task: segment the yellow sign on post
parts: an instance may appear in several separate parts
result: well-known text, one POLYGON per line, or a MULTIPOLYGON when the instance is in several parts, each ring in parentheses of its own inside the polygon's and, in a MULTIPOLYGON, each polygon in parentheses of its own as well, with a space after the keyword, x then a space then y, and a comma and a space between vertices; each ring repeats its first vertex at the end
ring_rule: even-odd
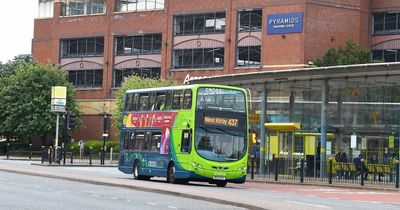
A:
POLYGON ((51 98, 51 111, 60 112, 65 112, 66 100, 67 87, 61 86, 54 86, 52 87, 51 98))
POLYGON ((66 97, 67 87, 61 86, 53 86, 52 89, 52 93, 51 98, 54 99, 52 98, 62 99, 66 99, 66 97))

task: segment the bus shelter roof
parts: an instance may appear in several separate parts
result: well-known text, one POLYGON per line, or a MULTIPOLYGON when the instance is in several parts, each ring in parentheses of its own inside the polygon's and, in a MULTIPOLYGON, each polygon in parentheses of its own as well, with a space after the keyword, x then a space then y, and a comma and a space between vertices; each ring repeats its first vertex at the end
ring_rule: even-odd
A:
POLYGON ((283 131, 289 131, 300 130, 301 128, 301 123, 265 123, 265 125, 268 129, 272 130, 283 131))

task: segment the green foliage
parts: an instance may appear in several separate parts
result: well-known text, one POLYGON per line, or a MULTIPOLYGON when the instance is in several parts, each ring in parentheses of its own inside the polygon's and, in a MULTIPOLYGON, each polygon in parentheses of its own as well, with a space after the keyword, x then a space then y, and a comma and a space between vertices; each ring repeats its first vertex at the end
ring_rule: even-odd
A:
POLYGON ((314 65, 319 67, 323 66, 327 66, 346 65, 357 64, 370 63, 370 51, 366 49, 361 49, 354 41, 350 40, 346 43, 346 48, 339 47, 338 49, 331 48, 327 50, 323 58, 319 59, 313 60, 314 65))
MULTIPOLYGON (((101 150, 101 149, 103 146, 103 141, 95 140, 86 140, 84 146, 85 154, 88 154, 90 147, 92 147, 92 152, 93 156, 97 156, 101 150)), ((119 153, 119 147, 120 149, 119 141, 106 141, 106 144, 107 152, 110 152, 110 148, 113 148, 113 153, 119 153)), ((71 147, 73 147, 74 155, 79 155, 79 150, 78 141, 74 141, 76 142, 67 143, 67 151, 70 151, 71 147)))
POLYGON ((114 123, 114 127, 115 127, 119 130, 121 126, 123 119, 123 104, 124 94, 127 90, 136 89, 140 89, 157 87, 161 87, 172 86, 177 85, 176 81, 172 80, 160 79, 154 79, 146 78, 142 79, 141 77, 135 76, 131 76, 123 83, 121 88, 120 88, 116 94, 116 103, 117 107, 113 114, 115 119, 114 123))
POLYGON ((32 64, 36 64, 36 63, 31 56, 22 56, 18 57, 15 57, 14 60, 12 60, 6 63, 7 64, 1 64, 0 62, 0 79, 6 77, 13 75, 18 67, 18 66, 22 66, 22 68, 26 67, 32 64))
POLYGON ((41 65, 33 63, 20 64, 15 66, 14 73, 5 77, 0 78, 0 97, 2 100, 0 104, 0 134, 16 135, 24 138, 37 134, 41 135, 55 132, 56 114, 50 111, 51 91, 52 86, 67 86, 67 109, 79 114, 77 101, 73 97, 75 92, 74 88, 66 79, 66 72, 59 70, 56 66, 48 65, 41 65))

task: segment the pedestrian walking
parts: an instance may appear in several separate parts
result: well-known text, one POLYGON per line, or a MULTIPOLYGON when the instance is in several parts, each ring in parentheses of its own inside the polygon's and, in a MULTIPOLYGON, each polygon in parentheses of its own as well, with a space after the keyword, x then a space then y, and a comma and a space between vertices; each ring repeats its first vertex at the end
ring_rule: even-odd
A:
POLYGON ((80 156, 80 158, 81 160, 84 153, 84 149, 85 141, 84 140, 80 140, 78 144, 79 148, 80 156))

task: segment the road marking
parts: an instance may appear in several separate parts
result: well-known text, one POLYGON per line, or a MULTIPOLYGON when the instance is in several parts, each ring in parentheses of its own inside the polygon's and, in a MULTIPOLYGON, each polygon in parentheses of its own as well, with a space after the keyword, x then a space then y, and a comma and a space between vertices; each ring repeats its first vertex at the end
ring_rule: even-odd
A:
POLYGON ((290 201, 286 201, 286 203, 294 204, 298 205, 302 205, 314 207, 320 208, 331 209, 331 207, 326 206, 322 205, 318 205, 306 203, 298 202, 290 201))
POLYGON ((173 206, 168 206, 168 208, 175 209, 179 209, 177 207, 173 206))
POLYGON ((148 205, 156 206, 158 204, 156 203, 145 203, 148 205))
POLYGON ((114 200, 118 200, 118 198, 116 197, 109 197, 114 200))
POLYGON ((91 194, 91 196, 96 197, 100 197, 100 195, 96 194, 91 194))

